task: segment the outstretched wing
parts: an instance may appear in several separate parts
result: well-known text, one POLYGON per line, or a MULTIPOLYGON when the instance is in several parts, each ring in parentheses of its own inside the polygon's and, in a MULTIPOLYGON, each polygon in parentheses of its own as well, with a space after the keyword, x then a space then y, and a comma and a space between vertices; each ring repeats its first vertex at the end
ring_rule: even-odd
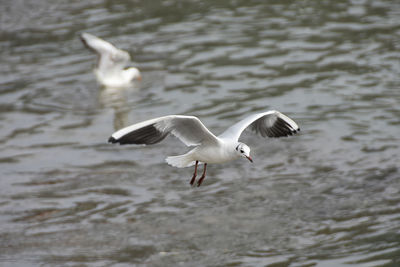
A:
POLYGON ((300 130, 297 124, 291 119, 278 111, 273 110, 268 112, 259 113, 251 115, 239 122, 230 127, 218 137, 222 138, 226 138, 233 139, 237 141, 244 130, 249 127, 254 131, 264 137, 280 137, 292 135, 300 130))
POLYGON ((168 134, 172 134, 181 140, 186 146, 195 146, 204 143, 213 143, 218 142, 217 137, 208 130, 198 118, 193 116, 173 115, 160 117, 135 124, 122 129, 112 134, 108 141, 112 143, 129 144, 144 144, 148 145, 157 143, 163 140, 168 134))
POLYGON ((80 37, 85 46, 89 49, 98 54, 98 58, 97 67, 100 71, 109 71, 114 68, 116 68, 119 70, 124 68, 130 61, 130 55, 125 51, 118 49, 110 43, 103 40, 91 34, 85 33, 81 33, 80 37))

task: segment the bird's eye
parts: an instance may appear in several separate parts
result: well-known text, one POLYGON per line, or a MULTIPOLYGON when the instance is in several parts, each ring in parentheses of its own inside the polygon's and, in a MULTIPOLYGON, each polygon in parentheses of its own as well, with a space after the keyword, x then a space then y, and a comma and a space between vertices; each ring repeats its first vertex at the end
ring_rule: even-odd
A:
POLYGON ((239 151, 242 153, 244 153, 244 151, 242 150, 239 151))

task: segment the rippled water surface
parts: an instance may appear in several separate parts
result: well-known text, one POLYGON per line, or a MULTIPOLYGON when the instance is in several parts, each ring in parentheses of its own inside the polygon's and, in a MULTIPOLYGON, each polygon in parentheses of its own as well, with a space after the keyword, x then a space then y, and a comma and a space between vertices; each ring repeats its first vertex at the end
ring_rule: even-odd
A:
POLYGON ((397 0, 377 1, 177 1, 82 1, 16 0, 0 3, 0 266, 359 266, 400 266, 400 4, 397 0), (290 138, 266 139, 247 133, 241 139, 251 147, 254 164, 241 160, 221 165, 209 165, 207 178, 200 188, 191 188, 189 184, 193 168, 176 169, 164 163, 165 156, 185 153, 188 149, 175 138, 168 138, 159 145, 144 147, 110 145, 106 142, 110 134, 121 127, 150 118, 170 114, 189 114, 199 116, 206 126, 217 134, 248 114, 275 108, 292 117, 302 128, 301 134, 290 138), (80 32, 91 32, 130 52, 143 77, 141 84, 130 90, 112 90, 98 87, 92 71, 96 57, 83 46, 78 37, 80 32))

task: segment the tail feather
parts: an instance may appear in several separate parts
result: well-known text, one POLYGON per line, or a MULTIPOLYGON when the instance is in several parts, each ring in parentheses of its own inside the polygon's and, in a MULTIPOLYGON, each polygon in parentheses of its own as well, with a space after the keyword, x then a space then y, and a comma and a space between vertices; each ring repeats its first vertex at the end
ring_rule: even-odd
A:
POLYGON ((191 166, 195 164, 195 161, 187 154, 183 154, 185 155, 174 156, 170 156, 166 158, 166 162, 170 165, 175 167, 182 168, 191 166))

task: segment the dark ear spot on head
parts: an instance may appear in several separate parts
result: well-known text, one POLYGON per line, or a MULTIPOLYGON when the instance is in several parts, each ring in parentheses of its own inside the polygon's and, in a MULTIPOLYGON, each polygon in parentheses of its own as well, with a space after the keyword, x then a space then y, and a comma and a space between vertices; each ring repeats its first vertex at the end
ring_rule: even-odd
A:
POLYGON ((239 145, 234 149, 237 151, 238 151, 238 149, 240 145, 239 145))

